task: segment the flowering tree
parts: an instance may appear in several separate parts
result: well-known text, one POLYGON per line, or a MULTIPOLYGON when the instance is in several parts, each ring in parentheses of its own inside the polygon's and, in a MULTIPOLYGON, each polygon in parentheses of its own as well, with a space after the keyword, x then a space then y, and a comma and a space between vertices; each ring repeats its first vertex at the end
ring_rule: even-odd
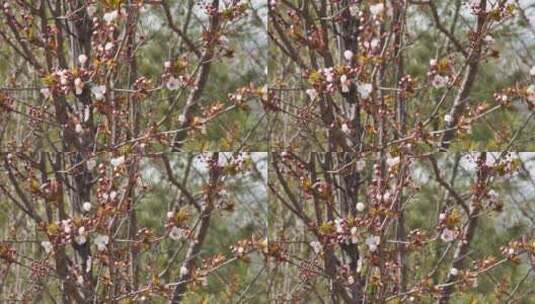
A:
POLYGON ((533 194, 534 172, 533 154, 481 153, 448 155, 434 154, 412 157, 395 156, 384 158, 367 155, 358 156, 350 153, 314 153, 299 155, 285 152, 274 155, 270 168, 273 179, 269 182, 273 198, 270 211, 270 232, 269 255, 271 259, 271 294, 273 302, 354 303, 480 303, 532 303, 535 299, 532 287, 535 258, 533 194))
POLYGON ((2 1, 0 16, 0 39, 3 62, 10 62, 0 67, 0 112, 3 118, 0 125, 2 150, 42 148, 46 151, 79 151, 86 153, 117 148, 130 149, 180 150, 231 149, 262 149, 265 145, 262 125, 265 121, 260 105, 265 98, 263 89, 264 35, 262 30, 266 4, 244 1, 208 1, 198 4, 194 1, 128 1, 118 0, 84 1, 38 1, 2 1))
POLYGON ((255 299, 260 300, 265 296, 254 290, 265 272, 259 255, 266 245, 264 233, 267 206, 265 184, 266 175, 265 154, 163 154, 148 158, 118 156, 110 159, 104 157, 93 159, 90 172, 93 181, 87 190, 91 194, 85 202, 78 201, 72 183, 72 178, 81 172, 79 168, 66 166, 62 154, 53 155, 41 153, 35 161, 23 154, 4 155, 0 197, 2 209, 0 252, 1 302, 94 303, 158 303, 168 301, 172 303, 207 301, 211 302, 218 298, 234 301, 255 299))
POLYGON ((0 0, 0 302, 51 303, 354 303, 535 303, 533 284, 535 259, 534 154, 509 151, 532 151, 535 126, 535 0, 99 0, 0 0))
POLYGON ((529 135, 534 128, 532 109, 535 98, 533 48, 533 1, 411 1, 357 1, 349 0, 331 1, 325 0, 303 1, 281 0, 270 2, 269 26, 270 44, 270 107, 272 115, 274 139, 272 145, 280 149, 297 148, 307 151, 365 151, 407 144, 423 149, 440 150, 508 149, 529 150, 533 147, 529 135))

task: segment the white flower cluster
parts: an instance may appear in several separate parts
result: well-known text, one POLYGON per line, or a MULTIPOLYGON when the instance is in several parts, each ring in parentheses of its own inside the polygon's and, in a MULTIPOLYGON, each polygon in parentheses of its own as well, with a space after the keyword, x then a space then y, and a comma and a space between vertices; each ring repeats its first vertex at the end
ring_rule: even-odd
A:
POLYGON ((87 241, 87 234, 83 225, 81 228, 80 226, 78 230, 78 234, 79 235, 75 236, 75 241, 77 244, 82 245, 86 243, 87 241))
POLYGON ((109 236, 105 235, 97 234, 97 235, 94 240, 94 243, 99 251, 105 251, 109 242, 109 236))
POLYGON ((535 85, 530 85, 526 90, 527 96, 527 100, 531 102, 535 102, 535 85))
POLYGON ((315 254, 320 254, 322 249, 321 243, 318 241, 312 241, 311 240, 310 245, 312 248, 315 254))
POLYGON ((369 236, 366 240, 366 244, 371 252, 375 252, 380 244, 380 238, 381 237, 372 235, 373 236, 369 236))
POLYGON ((42 240, 41 245, 43 248, 45 252, 46 253, 48 254, 52 252, 53 248, 53 246, 51 242, 49 241, 43 241, 42 240))
POLYGON ((106 86, 104 85, 99 85, 91 87, 91 92, 94 96, 95 98, 95 100, 99 101, 103 100, 106 93, 106 86))
POLYGON ((180 228, 174 225, 169 234, 169 236, 170 238, 176 241, 181 240, 187 238, 187 230, 180 228))
POLYGON ((384 9, 384 5, 383 3, 380 3, 372 5, 368 8, 370 9, 370 13, 375 17, 383 13, 384 9))
POLYGON ((311 88, 306 90, 306 94, 309 96, 310 100, 314 101, 318 96, 318 92, 315 89, 311 88))

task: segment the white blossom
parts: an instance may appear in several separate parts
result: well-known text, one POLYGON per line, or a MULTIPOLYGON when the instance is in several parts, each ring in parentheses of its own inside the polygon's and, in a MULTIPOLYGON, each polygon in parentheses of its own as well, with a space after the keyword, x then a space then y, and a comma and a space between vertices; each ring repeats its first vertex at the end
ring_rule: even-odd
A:
POLYGON ((103 19, 109 24, 113 22, 118 16, 118 12, 117 10, 113 10, 113 11, 105 13, 103 16, 103 19))
POLYGON ((531 85, 526 89, 527 97, 528 101, 533 102, 535 102, 535 85, 531 85))
POLYGON ((327 82, 332 83, 334 80, 334 74, 330 74, 330 73, 326 75, 326 80, 327 82))
POLYGON ((343 233, 344 231, 343 225, 341 224, 343 224, 343 220, 340 218, 336 218, 335 221, 336 232, 339 233, 343 233))
POLYGON ((82 207, 84 211, 89 212, 92 208, 92 206, 90 202, 84 202, 82 207))
POLYGON ((364 46, 367 48, 374 49, 378 47, 376 46, 378 46, 380 42, 379 39, 375 38, 373 38, 370 42, 366 41, 364 42, 364 46))
POLYGON ((444 87, 448 84, 449 80, 449 76, 442 76, 438 74, 436 74, 431 81, 433 86, 436 88, 440 88, 444 87))
POLYGON ((371 236, 366 239, 366 244, 371 252, 375 252, 377 250, 378 246, 380 243, 380 237, 378 236, 371 236))
POLYGON ((64 86, 68 84, 68 80, 67 75, 65 70, 64 70, 59 74, 60 76, 60 84, 64 86))
POLYGON ((91 271, 92 265, 92 258, 90 255, 87 260, 87 265, 85 270, 87 274, 88 273, 91 271))
POLYGON ((78 229, 78 234, 75 238, 75 240, 77 244, 82 245, 86 243, 87 241, 87 236, 85 231, 85 227, 83 226, 78 229))
POLYGON ((96 165, 96 160, 94 159, 89 159, 86 163, 87 168, 90 172, 96 165))
POLYGON ((318 94, 316 90, 312 88, 306 90, 306 94, 308 95, 311 100, 315 100, 317 98, 318 94))
POLYGON ((243 95, 241 94, 235 94, 233 95, 238 102, 243 100, 243 95))
POLYGON ((356 163, 356 170, 357 172, 361 172, 365 169, 366 163, 367 162, 363 159, 359 159, 356 163))
POLYGON ((343 123, 341 127, 342 132, 343 132, 348 135, 351 134, 351 129, 349 127, 347 123, 343 123))
POLYGON ((167 219, 170 219, 174 217, 175 213, 172 211, 168 211, 166 215, 167 219))
POLYGON ((473 14, 476 14, 478 12, 479 8, 479 0, 467 0, 465 4, 468 9, 470 9, 473 14))
POLYGON ((347 50, 343 52, 345 53, 343 54, 345 59, 349 61, 351 61, 354 55, 352 51, 351 50, 347 50))
POLYGON ((87 13, 89 17, 92 17, 95 13, 97 9, 96 5, 92 4, 88 6, 87 7, 87 13))
POLYGON ((188 268, 186 266, 182 266, 180 269, 180 275, 182 276, 186 276, 189 272, 188 268))
POLYGON ((75 132, 79 134, 83 132, 83 126, 79 123, 78 122, 75 126, 75 132))
POLYGON ((319 254, 321 251, 322 247, 320 242, 318 241, 312 241, 311 240, 310 245, 312 248, 315 254, 319 254))
POLYGON ((171 61, 165 61, 164 63, 164 67, 167 69, 171 68, 171 61))
POLYGON ((225 35, 221 35, 218 40, 219 43, 223 45, 227 45, 229 44, 229 40, 225 35))
POLYGON ((458 268, 452 267, 450 271, 450 274, 453 276, 457 276, 459 274, 459 270, 457 269, 458 268))
POLYGON ((450 242, 454 240, 455 240, 456 235, 455 231, 451 230, 447 228, 444 228, 441 233, 440 238, 445 242, 450 242))
POLYGON ((494 44, 495 43, 495 39, 490 35, 486 35, 483 40, 484 40, 484 42, 490 45, 494 44))
POLYGON ((535 76, 535 66, 533 66, 529 71, 529 73, 531 76, 535 76))
POLYGON ((453 116, 449 114, 446 114, 444 117, 444 121, 449 124, 453 123, 453 116))
POLYGON ((384 11, 384 7, 383 3, 377 3, 379 4, 371 5, 370 8, 370 13, 375 17, 380 14, 384 11))
POLYGON ((82 94, 84 86, 84 84, 81 78, 77 78, 74 80, 75 90, 75 94, 78 95, 82 94))
POLYGON ((350 230, 351 237, 351 241, 354 245, 355 244, 358 242, 358 231, 357 227, 352 227, 350 230))
POLYGON ((78 56, 78 60, 81 66, 84 66, 88 59, 88 58, 85 54, 81 54, 78 56))
POLYGON ((380 42, 381 41, 377 38, 373 38, 371 41, 370 45, 372 49, 374 49, 378 47, 380 42))
POLYGON ((111 163, 113 167, 117 167, 120 166, 125 163, 125 156, 123 155, 112 159, 111 159, 110 163, 111 163))
POLYGON ((106 50, 104 51, 109 51, 113 49, 114 45, 112 42, 107 42, 105 45, 104 49, 106 50))
POLYGON ((110 200, 115 200, 116 196, 117 198, 118 192, 116 191, 111 191, 109 196, 110 200))
POLYGON ((357 85, 357 89, 359 94, 361 98, 366 99, 368 99, 373 89, 373 88, 372 84, 368 83, 358 83, 357 85))
POLYGON ((400 162, 400 157, 398 156, 394 157, 390 157, 386 159, 386 164, 389 166, 387 167, 392 167, 398 165, 400 162))
POLYGON ((366 207, 364 203, 360 202, 359 201, 356 205, 356 208, 358 212, 362 212, 364 211, 366 207))
POLYGON ((43 241, 42 240, 41 245, 46 253, 48 254, 53 251, 53 246, 51 242, 47 241, 43 241))
POLYGON ((63 231, 67 234, 69 234, 71 231, 71 224, 70 219, 66 220, 62 220, 61 223, 61 224, 63 228, 63 231))
POLYGON ((40 91, 43 96, 47 99, 51 96, 51 93, 49 88, 42 88, 40 91))
POLYGON ((360 273, 362 270, 364 260, 363 255, 360 255, 358 260, 357 263, 357 273, 360 273))
POLYGON ((94 95, 96 100, 99 101, 103 99, 106 92, 106 87, 105 85, 101 85, 99 86, 93 86, 91 89, 92 94, 94 95))
POLYGON ((330 83, 334 82, 334 74, 332 66, 331 68, 325 68, 323 71, 325 75, 326 79, 326 81, 330 83))
POLYGON ((180 81, 174 77, 172 76, 167 80, 166 85, 167 89, 172 90, 177 90, 180 86, 180 81))
POLYGON ((359 13, 359 9, 357 4, 354 4, 349 7, 350 13, 351 16, 353 17, 357 17, 359 13))
POLYGON ((89 120, 90 116, 91 109, 90 108, 87 104, 84 108, 84 110, 82 119, 85 123, 86 122, 89 120))
POLYGON ((496 97, 497 100, 502 103, 506 103, 508 100, 508 96, 505 94, 497 94, 496 97))
POLYGON ((107 245, 109 242, 109 237, 106 235, 100 235, 100 234, 96 236, 94 240, 94 243, 99 251, 103 251, 106 249, 107 245))
POLYGON ((174 225, 169 234, 169 236, 170 238, 176 241, 183 239, 184 239, 187 237, 187 233, 185 229, 180 228, 174 225))

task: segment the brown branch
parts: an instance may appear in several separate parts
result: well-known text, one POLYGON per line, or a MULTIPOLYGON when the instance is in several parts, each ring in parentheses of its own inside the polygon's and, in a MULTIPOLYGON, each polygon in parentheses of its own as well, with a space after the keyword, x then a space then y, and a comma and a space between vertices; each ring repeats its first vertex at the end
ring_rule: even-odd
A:
POLYGON ((8 19, 7 24, 11 30, 12 33, 15 39, 22 49, 26 56, 25 57, 34 67, 37 70, 41 70, 42 66, 37 60, 34 53, 30 50, 29 46, 25 43, 26 39, 22 38, 20 35, 20 30, 15 27, 14 23, 14 19, 10 19, 13 17, 8 16, 8 19))
POLYGON ((439 184, 443 187, 452 195, 459 206, 460 206, 465 210, 468 215, 469 213, 469 208, 464 201, 464 200, 453 188, 448 182, 443 179, 440 173, 440 169, 438 167, 437 161, 435 157, 433 155, 429 155, 428 158, 429 159, 432 166, 433 171, 435 175, 435 178, 439 184))
POLYGON ((181 29, 176 26, 173 20, 173 19, 169 5, 166 1, 162 1, 161 4, 164 10, 164 12, 166 16, 167 22, 170 28, 181 37, 181 39, 185 42, 191 52, 192 51, 199 58, 203 57, 203 55, 199 50, 189 38, 181 29))
POLYGON ((461 52, 466 58, 469 54, 466 51, 464 47, 462 45, 453 34, 452 32, 445 28, 443 24, 441 23, 440 19, 436 5, 434 1, 429 1, 427 4, 429 5, 435 25, 441 32, 445 34, 456 47, 459 52, 461 52))
POLYGON ((175 178, 168 158, 165 154, 162 154, 161 157, 167 175, 170 182, 178 188, 181 192, 181 193, 185 195, 189 203, 193 205, 198 211, 201 211, 201 206, 197 203, 195 199, 185 186, 175 178))
POLYGON ((185 292, 186 292, 193 268, 195 263, 195 259, 198 255, 206 237, 210 223, 211 215, 215 205, 215 195, 217 194, 218 184, 220 182, 221 172, 221 168, 218 163, 219 159, 219 153, 213 153, 209 161, 210 174, 204 201, 200 215, 200 220, 199 227, 195 234, 194 239, 190 244, 187 251, 185 259, 181 267, 181 272, 171 300, 170 304, 177 304, 181 303, 185 292), (187 271, 182 271, 183 268, 187 271))
POLYGON ((198 102, 205 88, 208 78, 214 54, 215 45, 217 44, 216 33, 219 28, 219 21, 220 17, 219 6, 219 0, 212 0, 212 6, 214 10, 209 19, 209 29, 207 33, 208 35, 206 47, 201 57, 200 68, 194 84, 194 87, 188 97, 181 116, 179 119, 179 129, 181 130, 176 133, 172 145, 172 150, 176 152, 180 151, 187 136, 188 131, 187 128, 191 125, 193 118, 192 109, 198 102))
MULTIPOLYGON (((33 205, 28 198, 24 193, 21 188, 20 189, 19 183, 16 179, 10 167, 10 165, 6 156, 4 159, 4 165, 8 173, 8 177, 15 190, 15 191, 21 200, 25 208, 20 208, 38 223, 42 221, 41 217, 36 213, 34 208, 31 206, 33 205)), ((15 199, 14 202, 16 202, 15 199)), ((18 206, 21 207, 23 206, 18 206)))
POLYGON ((278 16, 274 13, 270 14, 270 16, 273 21, 271 24, 273 28, 277 33, 280 41, 273 35, 272 31, 268 31, 268 35, 270 36, 272 42, 274 42, 279 48, 284 53, 303 69, 307 67, 306 65, 299 56, 298 53, 292 45, 288 38, 285 34, 285 31, 281 28, 279 23, 275 17, 278 16))
POLYGON ((454 101, 453 105, 448 114, 451 119, 446 124, 447 131, 442 136, 440 148, 443 151, 447 151, 450 145, 451 140, 455 137, 457 131, 454 127, 456 126, 463 111, 478 72, 479 64, 481 59, 481 55, 483 39, 483 29, 486 19, 486 0, 480 0, 479 5, 481 10, 478 15, 476 28, 474 46, 467 59, 468 65, 464 79, 459 92, 454 101))
MULTIPOLYGON (((469 208, 468 221, 463 230, 462 235, 462 240, 458 242, 456 250, 454 254, 452 265, 450 269, 454 268, 458 270, 462 269, 464 265, 464 261, 478 225, 478 217, 481 207, 480 196, 478 192, 482 190, 486 187, 488 174, 488 169, 486 166, 486 152, 482 152, 477 161, 478 170, 477 174, 476 185, 474 189, 473 197, 469 208)), ((447 304, 453 291, 454 285, 452 283, 456 281, 458 274, 449 272, 440 297, 437 301, 437 304, 447 304)))

